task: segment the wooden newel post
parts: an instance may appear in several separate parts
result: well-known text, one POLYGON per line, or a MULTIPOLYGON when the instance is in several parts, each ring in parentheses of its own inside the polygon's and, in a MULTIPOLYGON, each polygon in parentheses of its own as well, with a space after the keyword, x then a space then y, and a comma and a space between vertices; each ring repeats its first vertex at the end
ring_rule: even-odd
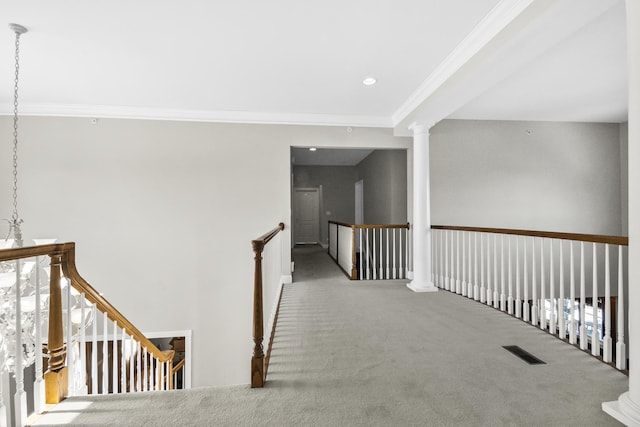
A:
POLYGON ((46 404, 56 404, 63 400, 68 394, 68 376, 67 367, 65 366, 66 350, 64 343, 62 305, 62 295, 60 286, 62 253, 56 253, 51 255, 51 262, 49 308, 48 355, 49 359, 48 364, 48 369, 44 375, 45 383, 46 404))
POLYGON ((254 289, 253 320, 253 334, 254 346, 253 355, 251 361, 251 388, 263 387, 264 383, 264 363, 263 340, 264 331, 263 322, 263 307, 262 284, 262 253, 266 242, 259 240, 253 240, 252 244, 255 255, 254 289))

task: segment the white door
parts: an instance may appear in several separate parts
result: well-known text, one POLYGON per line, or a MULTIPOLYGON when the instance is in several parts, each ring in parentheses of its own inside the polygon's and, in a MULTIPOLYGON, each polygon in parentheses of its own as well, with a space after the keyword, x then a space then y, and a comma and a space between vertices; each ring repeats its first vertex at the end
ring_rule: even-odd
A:
POLYGON ((319 239, 319 194, 318 189, 309 189, 295 188, 293 198, 294 232, 294 240, 295 244, 303 244, 318 243, 319 239))

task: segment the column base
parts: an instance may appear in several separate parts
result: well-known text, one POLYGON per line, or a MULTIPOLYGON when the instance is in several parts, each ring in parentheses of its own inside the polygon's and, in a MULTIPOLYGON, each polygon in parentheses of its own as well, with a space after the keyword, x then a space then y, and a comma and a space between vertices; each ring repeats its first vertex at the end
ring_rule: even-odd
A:
POLYGON ((617 401, 607 402, 602 403, 602 410, 617 420, 629 427, 640 427, 640 406, 631 400, 629 396, 629 392, 626 392, 621 395, 617 401))
POLYGON ((408 283, 407 282, 407 287, 413 291, 416 292, 437 292, 439 289, 432 283, 428 281, 418 281, 414 280, 408 283))

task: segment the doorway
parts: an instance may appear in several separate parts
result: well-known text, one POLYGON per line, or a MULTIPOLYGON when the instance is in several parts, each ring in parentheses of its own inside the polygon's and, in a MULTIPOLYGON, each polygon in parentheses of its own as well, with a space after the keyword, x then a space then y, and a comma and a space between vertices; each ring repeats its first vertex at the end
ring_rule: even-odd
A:
POLYGON ((318 188, 293 188, 293 215, 294 219, 293 234, 295 244, 315 244, 319 243, 319 218, 320 200, 318 188))

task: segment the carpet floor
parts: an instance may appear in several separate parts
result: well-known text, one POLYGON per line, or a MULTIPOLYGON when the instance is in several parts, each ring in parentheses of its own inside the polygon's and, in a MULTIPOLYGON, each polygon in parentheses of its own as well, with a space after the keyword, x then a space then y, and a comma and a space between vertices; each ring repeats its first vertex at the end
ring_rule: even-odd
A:
POLYGON ((323 250, 315 246, 294 249, 294 283, 284 288, 266 387, 252 390, 247 386, 208 388, 130 395, 76 397, 67 399, 38 420, 34 425, 71 425, 164 426, 176 425, 225 426, 614 426, 621 425, 601 410, 601 402, 616 400, 628 387, 628 378, 608 365, 536 328, 487 306, 445 291, 422 294, 414 293, 406 287, 406 281, 349 281, 323 250), (501 347, 516 344, 547 363, 531 366, 501 347))

